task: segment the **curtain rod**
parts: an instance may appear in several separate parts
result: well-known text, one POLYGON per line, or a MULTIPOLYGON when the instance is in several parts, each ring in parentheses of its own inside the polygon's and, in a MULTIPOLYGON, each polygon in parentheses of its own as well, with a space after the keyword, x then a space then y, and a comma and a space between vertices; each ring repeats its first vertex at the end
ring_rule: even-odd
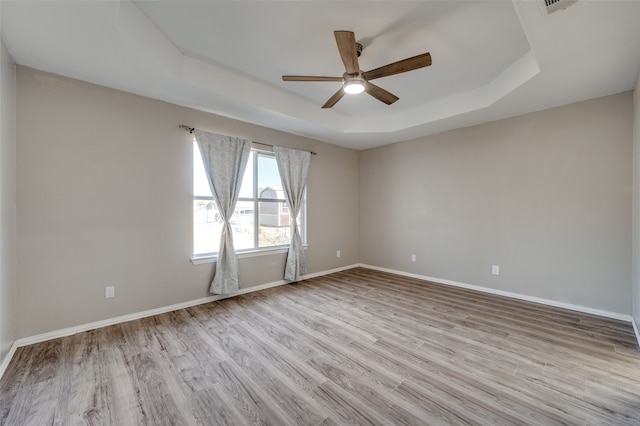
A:
MULTIPOLYGON (((184 124, 180 124, 179 127, 192 134, 194 133, 195 128, 184 124)), ((272 147, 274 147, 274 145, 258 142, 252 141, 255 143, 261 145, 272 147)), ((308 151, 313 155, 317 155, 317 153, 312 151, 308 151)))

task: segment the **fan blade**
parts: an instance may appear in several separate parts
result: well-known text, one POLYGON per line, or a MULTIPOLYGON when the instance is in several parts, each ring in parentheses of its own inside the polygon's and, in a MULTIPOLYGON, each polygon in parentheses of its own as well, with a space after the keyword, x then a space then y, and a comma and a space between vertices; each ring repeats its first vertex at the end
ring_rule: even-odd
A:
POLYGON ((344 78, 340 77, 335 77, 313 76, 301 76, 285 75, 281 77, 283 81, 289 81, 312 82, 320 82, 324 81, 337 82, 342 82, 344 78))
POLYGON ((364 78, 368 80, 389 76, 417 69, 432 65, 432 60, 429 52, 392 63, 363 73, 364 78))
POLYGON ((326 108, 330 108, 336 104, 344 95, 345 93, 342 87, 333 95, 329 99, 322 107, 323 109, 326 108))
POLYGON ((365 91, 372 96, 388 105, 389 105, 397 101, 399 98, 391 93, 369 82, 365 82, 365 91))
POLYGON ((355 37, 354 33, 350 31, 334 31, 334 34, 340 55, 345 67, 347 74, 357 74, 360 70, 359 68, 357 51, 355 37))

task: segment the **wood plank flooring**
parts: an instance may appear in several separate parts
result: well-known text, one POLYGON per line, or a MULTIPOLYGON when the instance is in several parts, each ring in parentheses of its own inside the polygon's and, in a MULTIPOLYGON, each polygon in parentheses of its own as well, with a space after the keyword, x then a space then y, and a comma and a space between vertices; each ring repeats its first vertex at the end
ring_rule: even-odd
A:
POLYGON ((0 384, 0 425, 336 425, 341 424, 412 425, 469 424, 478 425, 541 425, 564 424, 587 425, 640 425, 640 358, 631 324, 359 268, 306 281, 95 330, 18 349, 0 384))

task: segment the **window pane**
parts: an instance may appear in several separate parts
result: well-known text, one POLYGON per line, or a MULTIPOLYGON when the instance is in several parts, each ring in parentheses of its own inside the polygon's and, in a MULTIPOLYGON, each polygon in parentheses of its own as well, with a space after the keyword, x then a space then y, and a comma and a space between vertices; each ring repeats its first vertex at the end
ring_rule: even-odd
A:
POLYGON ((255 224, 254 203, 251 201, 238 201, 233 215, 230 221, 233 231, 234 248, 237 250, 250 249, 254 248, 254 237, 255 233, 254 228, 255 224))
POLYGON ((290 243, 290 216, 287 210, 283 212, 283 206, 284 202, 272 201, 262 201, 258 203, 259 207, 259 247, 265 247, 281 245, 286 245, 290 243))
POLYGON ((239 194, 239 198, 254 198, 253 189, 253 173, 254 175, 253 160, 254 153, 253 150, 250 154, 245 171, 243 177, 241 189, 239 194))
POLYGON ((212 195, 203 163, 198 145, 194 138, 193 147, 193 176, 194 196, 201 196, 212 197, 212 195))
POLYGON ((258 198, 275 198, 284 200, 284 194, 282 191, 282 185, 275 157, 271 155, 258 154, 258 174, 257 178, 258 194, 258 198))
POLYGON ((193 200, 194 224, 194 233, 193 237, 194 247, 194 254, 200 254, 218 252, 220 237, 222 226, 222 222, 220 218, 216 204, 213 200, 193 200))

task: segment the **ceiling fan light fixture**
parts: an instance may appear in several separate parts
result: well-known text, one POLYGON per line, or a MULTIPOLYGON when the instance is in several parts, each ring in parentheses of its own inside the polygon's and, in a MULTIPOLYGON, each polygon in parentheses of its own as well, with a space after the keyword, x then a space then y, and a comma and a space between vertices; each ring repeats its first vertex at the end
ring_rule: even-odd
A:
POLYGON ((363 78, 359 76, 349 78, 345 78, 343 85, 343 89, 345 93, 350 94, 357 94, 362 93, 365 89, 365 82, 363 78))

